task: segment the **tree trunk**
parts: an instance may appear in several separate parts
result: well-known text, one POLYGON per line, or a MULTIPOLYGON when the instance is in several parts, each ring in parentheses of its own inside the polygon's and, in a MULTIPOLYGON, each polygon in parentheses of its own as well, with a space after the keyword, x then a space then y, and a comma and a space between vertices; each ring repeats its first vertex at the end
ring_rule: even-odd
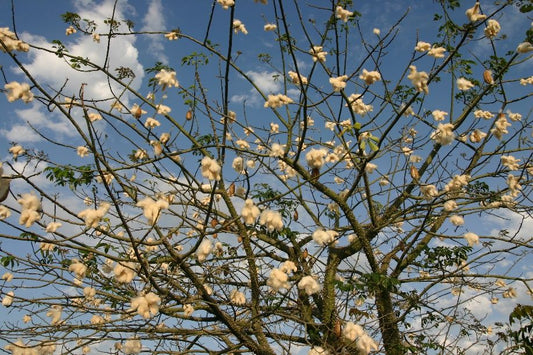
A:
POLYGON ((394 313, 390 292, 384 289, 380 289, 376 295, 376 302, 378 313, 380 327, 382 335, 382 339, 384 346, 386 355, 399 355, 404 354, 404 350, 396 316, 394 313))

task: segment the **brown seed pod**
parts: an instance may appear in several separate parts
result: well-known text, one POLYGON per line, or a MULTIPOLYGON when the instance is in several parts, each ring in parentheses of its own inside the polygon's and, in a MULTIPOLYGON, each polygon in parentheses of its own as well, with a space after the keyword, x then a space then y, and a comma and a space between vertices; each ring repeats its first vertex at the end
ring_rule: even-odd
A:
POLYGON ((476 129, 471 133, 469 138, 472 143, 477 143, 481 141, 484 137, 485 136, 480 130, 476 129))
POLYGON ((231 183, 228 189, 228 196, 230 197, 234 196, 235 192, 235 183, 231 183))
POLYGON ((0 177, 0 202, 2 202, 8 197, 10 190, 10 181, 12 181, 8 178, 6 178, 0 177))
POLYGON ((185 116, 186 120, 191 120, 193 118, 193 114, 191 110, 189 110, 187 111, 185 116))
POLYGON ((313 168, 311 174, 311 178, 313 179, 317 179, 319 177, 320 173, 319 169, 317 168, 313 168))
POLYGON ((242 236, 239 235, 237 239, 239 243, 242 243, 243 239, 242 236))
POLYGON ((218 234, 216 233, 215 233, 211 236, 215 239, 217 239, 218 238, 218 234))
POLYGON ((308 255, 309 254, 307 249, 305 249, 302 254, 302 257, 304 260, 307 259, 308 255))
POLYGON ((141 107, 137 107, 137 109, 133 112, 132 113, 133 116, 138 119, 142 116, 142 111, 141 107))
POLYGON ((418 180, 420 177, 420 175, 417 168, 416 167, 412 165, 410 168, 410 173, 411 177, 415 180, 418 180))
POLYGON ((485 70, 483 74, 483 78, 485 82, 486 83, 490 85, 494 84, 494 80, 492 76, 492 72, 489 70, 485 70))
POLYGON ((341 335, 341 324, 339 320, 337 319, 335 324, 334 331, 335 335, 338 337, 342 336, 341 335))
POLYGON ((293 215, 293 219, 294 221, 298 221, 299 215, 297 211, 298 210, 295 210, 293 215))
POLYGON ((214 228, 218 225, 218 223, 217 219, 212 219, 211 222, 211 227, 214 228))

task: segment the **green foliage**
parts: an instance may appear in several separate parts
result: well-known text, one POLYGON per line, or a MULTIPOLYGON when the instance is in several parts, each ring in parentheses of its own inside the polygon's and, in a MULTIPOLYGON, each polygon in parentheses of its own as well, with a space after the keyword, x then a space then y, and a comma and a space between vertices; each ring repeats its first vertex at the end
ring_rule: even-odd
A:
POLYGON ((364 138, 360 140, 360 149, 363 151, 365 151, 367 143, 371 150, 375 152, 376 151, 380 149, 376 143, 379 143, 379 138, 371 134, 366 138, 364 138))
POLYGON ((62 58, 63 57, 65 52, 69 52, 68 51, 61 41, 57 40, 52 40, 53 46, 51 47, 56 49, 56 50, 55 54, 60 58, 62 58))
POLYGON ((478 196, 486 196, 490 191, 488 184, 482 181, 476 181, 471 183, 466 186, 466 191, 469 195, 478 196))
POLYGON ((474 60, 468 59, 463 59, 461 53, 456 53, 454 59, 453 65, 447 71, 454 73, 458 77, 464 77, 474 83, 475 79, 470 77, 473 73, 473 67, 478 64, 474 60))
POLYGON ((124 191, 132 200, 137 201, 137 190, 136 188, 125 185, 123 185, 123 189, 124 191))
POLYGON ((438 0, 442 5, 452 10, 460 7, 460 0, 438 0))
POLYGON ((400 283, 400 282, 397 278, 393 278, 380 273, 376 273, 372 272, 374 273, 363 274, 361 278, 361 283, 372 293, 379 290, 385 290, 391 292, 396 292, 400 283))
POLYGON ((533 1, 531 0, 519 0, 521 1, 517 1, 515 5, 519 7, 519 11, 522 13, 527 13, 533 11, 533 1))
POLYGON ((62 13, 61 17, 65 23, 67 23, 77 27, 79 27, 79 22, 81 19, 81 17, 76 13, 71 12, 67 12, 63 14, 62 13))
POLYGON ((472 198, 477 199, 482 199, 486 203, 501 201, 501 194, 490 190, 489 186, 486 182, 480 181, 475 181, 468 184, 465 188, 466 193, 472 198))
MULTIPOLYGON (((162 70, 170 71, 174 71, 175 70, 171 67, 162 63, 163 62, 156 62, 154 66, 146 68, 145 71, 148 75, 149 74, 155 73, 156 74, 162 70)), ((148 86, 152 88, 155 91, 158 86, 158 81, 155 77, 151 77, 148 81, 148 86)))
POLYGON ((351 292, 353 289, 354 291, 354 285, 350 283, 346 283, 340 280, 335 280, 334 282, 337 289, 338 289, 343 292, 351 292))
POLYGON ((213 49, 217 49, 220 45, 216 43, 214 43, 210 40, 208 38, 205 42, 206 47, 213 49))
MULTIPOLYGON (((104 20, 104 23, 110 26, 113 32, 118 30, 121 23, 118 21, 111 18, 108 18, 104 20)), ((128 26, 129 28, 129 23, 128 26)))
POLYGON ((472 247, 468 246, 462 246, 448 247, 438 246, 434 248, 425 247, 424 251, 423 262, 418 263, 420 267, 434 269, 432 268, 441 269, 455 265, 459 265, 468 258, 468 253, 472 251, 472 247))
POLYGON ((128 157, 132 162, 137 163, 141 161, 144 161, 149 159, 147 154, 143 157, 140 158, 136 156, 137 152, 136 150, 132 150, 128 157))
POLYGON ((35 234, 30 232, 23 232, 20 234, 20 238, 22 239, 26 239, 34 241, 37 241, 38 239, 38 235, 35 234))
MULTIPOLYGON (((524 39, 528 42, 533 43, 533 28, 529 28, 526 32, 526 39, 524 39)), ((532 6, 533 8, 533 5, 532 6)))
POLYGON ((518 349, 523 350, 529 355, 533 354, 533 306, 529 305, 522 305, 518 304, 510 314, 509 319, 511 326, 516 325, 520 327, 516 330, 511 330, 510 335, 511 337, 517 345, 518 349))
POLYGON ((82 185, 89 185, 92 181, 94 177, 94 172, 93 168, 89 165, 78 166, 68 165, 64 166, 48 167, 47 166, 44 170, 46 178, 54 183, 59 186, 64 186, 68 185, 72 190, 82 185))
MULTIPOLYGON (((444 346, 443 346, 436 341, 431 340, 430 338, 422 334, 413 337, 412 342, 414 345, 407 347, 405 353, 410 353, 414 354, 421 353, 427 353, 427 350, 444 350, 444 346)), ((425 317, 421 319, 423 322, 429 318, 425 317)), ((442 351, 438 353, 443 353, 442 351)))
POLYGON ((216 141, 214 136, 210 134, 206 134, 206 135, 199 136, 196 140, 196 142, 192 145, 191 149, 193 149, 193 154, 196 155, 201 155, 203 154, 195 149, 208 146, 213 145, 216 141))
POLYGON ((41 258, 39 259, 39 263, 43 265, 50 264, 52 264, 54 261, 54 256, 52 252, 53 251, 39 249, 38 252, 40 254, 41 258))
MULTIPOLYGON (((414 96, 415 96, 417 92, 415 88, 413 86, 409 85, 398 85, 397 88, 392 95, 391 99, 394 103, 398 105, 398 106, 408 101, 414 96)), ((422 98, 418 97, 414 100, 414 103, 421 102, 422 98)), ((386 94, 390 95, 389 93, 386 94)))
POLYGON ((438 32, 437 37, 442 38, 448 39, 449 38, 453 38, 460 33, 461 30, 460 27, 450 20, 446 20, 439 28, 438 32))
POLYGON ((259 61, 263 63, 268 64, 272 61, 272 58, 270 54, 266 53, 261 53, 257 55, 259 56, 258 57, 259 61))
POLYGON ((504 69, 508 66, 508 62, 505 58, 496 56, 495 55, 491 55, 489 60, 485 61, 485 65, 487 65, 493 72, 499 74, 497 75, 502 75, 509 69, 504 69))
POLYGON ((133 21, 129 20, 125 20, 126 25, 128 28, 128 29, 130 32, 133 31, 135 24, 133 21))
POLYGON ((88 19, 81 19, 81 18, 77 13, 71 12, 67 12, 63 14, 62 13, 61 17, 64 22, 73 26, 79 29, 88 33, 91 33, 95 31, 97 26, 96 25, 95 21, 88 19))
POLYGON ((74 69, 81 69, 82 66, 87 66, 90 61, 88 58, 84 58, 77 56, 79 57, 71 58, 70 59, 71 67, 74 69))
POLYGON ((282 52, 288 52, 288 50, 289 46, 294 47, 295 47, 296 43, 296 40, 285 33, 286 34, 280 34, 280 35, 277 39, 276 37, 276 41, 281 43, 281 47, 282 52))
POLYGON ((207 65, 209 62, 209 58, 206 54, 199 52, 194 52, 190 54, 181 58, 181 65, 195 66, 195 67, 203 65, 207 65))
POLYGON ((152 73, 157 73, 163 69, 167 70, 168 71, 173 71, 175 70, 171 67, 161 62, 156 62, 154 66, 153 67, 149 67, 145 69, 145 72, 149 74, 152 73))
POLYGON ((127 67, 120 66, 114 70, 117 72, 117 76, 119 80, 121 80, 127 78, 135 78, 135 74, 134 74, 133 70, 127 67))
POLYGON ((7 255, 0 258, 0 264, 7 268, 8 266, 12 268, 19 265, 19 264, 16 257, 13 255, 7 255))
POLYGON ((441 323, 443 320, 441 316, 437 314, 433 313, 429 313, 427 314, 421 318, 421 325, 424 326, 435 326, 441 323))
POLYGON ((256 199, 260 201, 261 202, 268 200, 274 200, 281 194, 280 192, 273 189, 272 188, 269 184, 263 183, 258 183, 254 185, 254 189, 252 192, 252 196, 251 194, 252 199, 256 199))
POLYGON ((285 218, 290 216, 296 209, 299 204, 297 201, 289 199, 285 199, 280 196, 284 195, 279 191, 273 189, 269 184, 263 183, 256 183, 254 186, 251 197, 255 200, 262 202, 268 201, 268 208, 275 208, 280 210, 281 215, 285 218))

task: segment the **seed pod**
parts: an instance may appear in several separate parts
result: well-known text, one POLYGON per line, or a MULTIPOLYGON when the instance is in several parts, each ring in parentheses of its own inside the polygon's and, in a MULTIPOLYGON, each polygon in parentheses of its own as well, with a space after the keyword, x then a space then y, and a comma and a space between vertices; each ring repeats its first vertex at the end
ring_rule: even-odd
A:
POLYGON ((293 219, 294 221, 298 221, 299 215, 297 211, 298 210, 295 210, 293 215, 293 219))
POLYGON ((494 84, 494 80, 492 76, 492 72, 489 70, 485 70, 483 74, 483 78, 485 82, 486 83, 490 85, 494 84))
POLYGON ((138 106, 136 110, 133 112, 132 113, 133 116, 138 119, 142 116, 142 110, 140 106, 138 106))
POLYGON ((11 179, 9 178, 0 177, 0 202, 2 202, 8 197, 10 189, 10 183, 11 179))
POLYGON ((228 196, 230 197, 234 196, 235 192, 235 183, 231 183, 228 189, 228 196))
POLYGON ((239 243, 242 243, 243 239, 242 236, 239 235, 237 240, 238 240, 239 243))
POLYGON ((484 136, 480 130, 476 129, 471 133, 469 138, 472 143, 477 143, 481 141, 481 140, 484 136))
POLYGON ((187 111, 185 116, 186 120, 191 120, 193 118, 193 114, 191 110, 189 110, 187 111))
POLYGON ((214 228, 218 225, 218 223, 217 219, 212 219, 211 222, 211 227, 214 228))
POLYGON ((309 254, 307 249, 305 249, 302 254, 302 259, 305 259, 303 260, 307 259, 308 255, 309 254))
POLYGON ((311 174, 311 178, 313 179, 317 179, 319 177, 320 173, 319 169, 317 168, 313 168, 311 174))
POLYGON ((216 233, 215 233, 211 236, 215 239, 217 239, 218 238, 218 234, 216 233))
POLYGON ((406 245, 405 242, 401 241, 398 246, 401 251, 404 251, 406 249, 406 245))
POLYGON ((411 177, 415 180, 418 180, 420 177, 420 175, 417 168, 416 167, 412 165, 410 168, 410 173, 411 177))
POLYGON ((335 324, 334 331, 335 335, 338 337, 342 336, 341 335, 341 324, 339 320, 337 319, 335 324))

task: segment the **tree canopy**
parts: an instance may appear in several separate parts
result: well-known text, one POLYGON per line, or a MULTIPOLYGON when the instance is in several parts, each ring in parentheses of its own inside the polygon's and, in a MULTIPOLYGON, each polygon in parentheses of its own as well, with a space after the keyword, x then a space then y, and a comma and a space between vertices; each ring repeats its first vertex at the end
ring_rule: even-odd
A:
POLYGON ((0 131, 10 142, 0 172, 0 300, 0 343, 7 354, 97 353, 122 354, 279 354, 532 353, 532 270, 532 99, 533 7, 529 1, 473 1, 395 2, 351 1, 213 0, 187 6, 155 0, 146 8, 134 1, 84 1, 61 15, 64 33, 43 37, 27 31, 16 1, 11 4, 11 26, 0 28, 0 64, 5 112, 24 119, 24 125, 5 119, 0 131), (182 24, 169 18, 180 11, 182 24))

